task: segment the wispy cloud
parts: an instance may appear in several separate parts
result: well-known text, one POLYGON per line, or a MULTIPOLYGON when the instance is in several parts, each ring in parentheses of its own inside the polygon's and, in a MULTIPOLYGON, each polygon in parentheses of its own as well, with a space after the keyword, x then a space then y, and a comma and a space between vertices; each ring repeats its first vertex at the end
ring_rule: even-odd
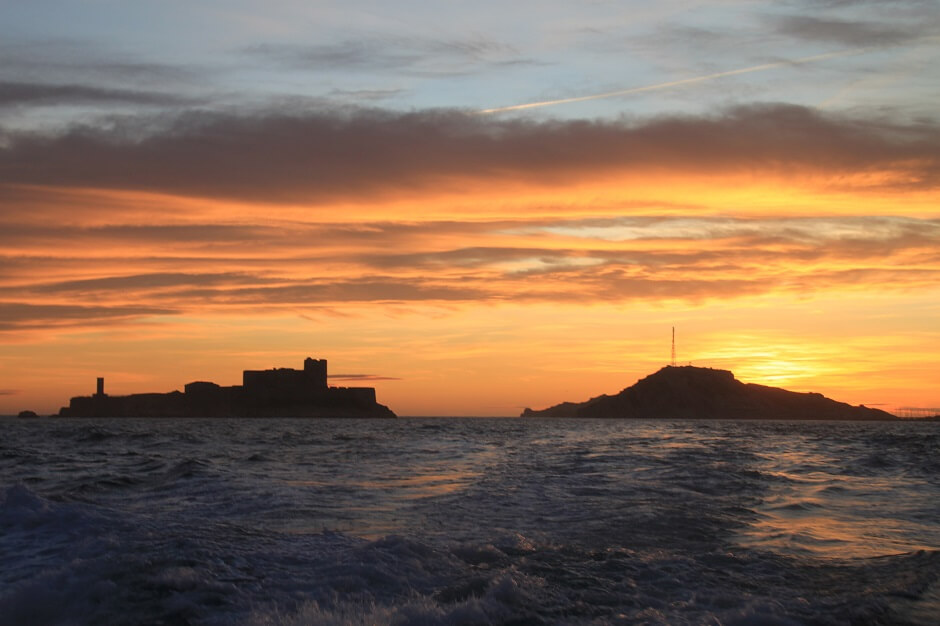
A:
POLYGON ((475 304, 509 302, 618 302, 663 300, 703 301, 773 293, 801 294, 829 290, 914 290, 940 283, 940 224, 939 220, 895 217, 762 218, 688 217, 542 218, 464 222, 286 223, 260 225, 257 237, 250 227, 224 228, 198 224, 188 227, 121 227, 95 228, 51 226, 45 236, 34 232, 34 239, 14 235, 0 264, 4 278, 0 282, 0 330, 59 329, 129 322, 155 316, 284 311, 383 303, 475 304), (124 257, 89 255, 105 231, 112 249, 126 250, 124 257), (178 240, 199 241, 205 244, 172 250, 178 240))
POLYGON ((392 36, 367 36, 359 38, 312 45, 282 43, 257 45, 246 48, 243 52, 256 58, 273 62, 291 69, 311 71, 333 71, 394 72, 418 75, 460 75, 502 65, 517 65, 534 62, 525 58, 512 46, 488 38, 456 39, 407 38, 392 36))
POLYGON ((138 293, 158 291, 170 288, 180 288, 209 287, 217 285, 232 286, 242 284, 256 285, 265 281, 262 277, 236 273, 207 274, 165 273, 149 273, 126 276, 111 276, 103 278, 85 279, 43 284, 36 287, 36 292, 50 294, 72 294, 118 292, 131 289, 138 293))
POLYGON ((922 38, 928 31, 924 22, 908 23, 888 23, 859 20, 847 20, 798 15, 772 17, 769 22, 773 29, 780 33, 806 40, 833 42, 845 45, 862 47, 888 45, 912 41, 922 38))
POLYGON ((372 374, 329 374, 328 378, 335 381, 354 381, 358 382, 377 381, 390 381, 403 380, 398 377, 385 376, 372 374))
POLYGON ((43 40, 0 44, 0 78, 14 82, 33 82, 38 77, 51 84, 94 84, 113 88, 117 85, 156 88, 204 87, 210 76, 204 66, 186 66, 150 60, 118 48, 100 44, 75 40, 43 40))
POLYGON ((195 99, 167 93, 106 88, 75 84, 53 84, 0 81, 0 107, 32 105, 71 105, 89 103, 122 103, 144 105, 193 105, 195 99))
POLYGON ((24 331, 33 329, 82 327, 106 325, 159 315, 171 315, 179 313, 177 310, 142 306, 100 306, 32 304, 4 301, 0 307, 0 331, 24 331))
POLYGON ((867 7, 874 6, 896 11, 921 10, 931 11, 935 6, 932 0, 890 0, 886 3, 885 0, 796 0, 791 3, 815 9, 821 7, 843 9, 851 9, 857 7, 867 7))
POLYGON ((400 88, 390 88, 388 89, 334 89, 330 92, 329 97, 348 101, 361 102, 375 102, 392 98, 403 94, 405 90, 400 88))

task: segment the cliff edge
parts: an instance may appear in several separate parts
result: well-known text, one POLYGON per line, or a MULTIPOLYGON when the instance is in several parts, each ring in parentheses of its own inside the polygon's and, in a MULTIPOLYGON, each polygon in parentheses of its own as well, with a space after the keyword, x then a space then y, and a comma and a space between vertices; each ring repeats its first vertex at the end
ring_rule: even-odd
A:
POLYGON ((756 419, 895 420, 899 418, 882 410, 861 406, 855 406, 833 400, 816 393, 798 393, 779 388, 739 382, 730 371, 690 366, 667 366, 614 395, 602 395, 580 403, 565 402, 542 410, 525 409, 521 417, 593 417, 618 418, 709 419, 756 419))

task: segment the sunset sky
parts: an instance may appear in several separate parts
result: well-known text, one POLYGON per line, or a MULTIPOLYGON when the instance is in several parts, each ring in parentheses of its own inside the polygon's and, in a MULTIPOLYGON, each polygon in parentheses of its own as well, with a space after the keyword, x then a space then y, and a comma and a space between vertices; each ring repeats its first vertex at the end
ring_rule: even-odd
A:
POLYGON ((93 393, 96 376, 104 376, 109 394, 176 390, 194 379, 239 384, 243 368, 300 367, 305 356, 329 359, 333 385, 369 385, 399 415, 503 415, 618 391, 669 362, 671 327, 676 327, 678 362, 733 370, 739 379, 885 408, 916 407, 940 412, 940 84, 940 12, 933 0, 643 2, 523 0, 503 2, 216 0, 203 2, 51 1, 3 3, 0 22, 0 414, 57 411, 71 396, 93 393))

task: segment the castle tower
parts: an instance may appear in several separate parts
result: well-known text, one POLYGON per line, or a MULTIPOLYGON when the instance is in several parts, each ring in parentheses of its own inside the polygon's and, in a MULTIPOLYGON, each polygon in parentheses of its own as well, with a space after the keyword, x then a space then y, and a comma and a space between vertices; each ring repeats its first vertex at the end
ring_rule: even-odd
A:
POLYGON ((309 357, 304 360, 304 370, 308 383, 311 387, 325 388, 328 386, 327 379, 327 359, 314 359, 309 357))
POLYGON ((95 396, 97 397, 101 397, 105 396, 104 389, 104 377, 97 377, 97 390, 95 396))

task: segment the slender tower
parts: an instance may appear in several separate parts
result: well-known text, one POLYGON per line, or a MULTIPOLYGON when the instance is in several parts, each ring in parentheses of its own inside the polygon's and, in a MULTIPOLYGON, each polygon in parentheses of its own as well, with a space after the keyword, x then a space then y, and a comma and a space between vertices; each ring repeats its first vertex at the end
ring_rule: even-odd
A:
POLYGON ((675 337, 675 329, 676 328, 672 327, 672 336, 671 359, 671 366, 676 368, 676 360, 675 337))

